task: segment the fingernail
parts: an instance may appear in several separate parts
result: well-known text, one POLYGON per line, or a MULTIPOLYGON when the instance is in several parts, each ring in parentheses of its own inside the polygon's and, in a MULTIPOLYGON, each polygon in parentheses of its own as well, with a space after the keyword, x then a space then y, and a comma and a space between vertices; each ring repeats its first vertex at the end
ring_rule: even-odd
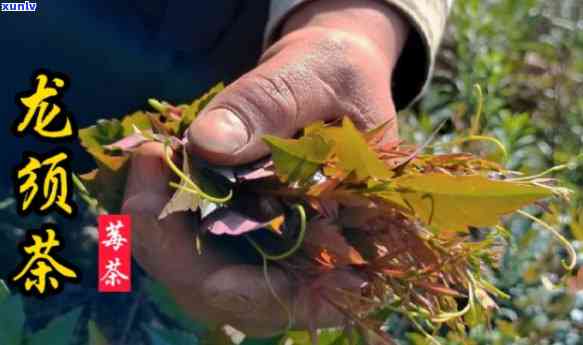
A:
POLYGON ((188 140, 198 148, 208 152, 220 154, 230 154, 234 153, 246 145, 249 140, 249 134, 245 125, 238 116, 228 109, 220 108, 209 112, 195 120, 188 134, 188 140))

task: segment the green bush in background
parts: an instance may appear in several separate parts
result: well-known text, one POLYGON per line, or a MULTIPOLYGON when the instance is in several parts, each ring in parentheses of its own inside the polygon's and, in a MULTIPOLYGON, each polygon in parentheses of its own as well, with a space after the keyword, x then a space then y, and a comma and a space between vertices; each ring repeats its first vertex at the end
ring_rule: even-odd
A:
MULTIPOLYGON (((575 191, 571 205, 560 205, 561 212, 546 219, 573 241, 578 252, 579 266, 583 263, 583 86, 583 3, 579 1, 545 1, 533 0, 477 1, 457 1, 451 18, 449 35, 444 42, 436 71, 433 85, 425 100, 412 111, 413 116, 404 117, 406 131, 414 139, 424 138, 440 120, 451 119, 452 131, 463 131, 471 126, 471 117, 476 106, 476 97, 472 86, 479 83, 484 91, 484 115, 482 119, 483 132, 495 136, 507 147, 509 154, 507 165, 510 169, 533 174, 564 163, 569 167, 556 175, 566 185, 575 191)), ((501 308, 490 327, 480 326, 469 330, 468 339, 449 339, 445 344, 583 344, 583 293, 574 296, 562 288, 551 287, 565 273, 560 264, 564 253, 548 234, 524 220, 513 219, 509 221, 513 236, 496 277, 497 286, 512 297, 508 300, 498 301, 501 308)), ((425 341, 416 336, 409 336, 413 343, 422 345, 425 341)), ((448 140, 445 134, 440 140, 448 140)))
MULTIPOLYGON (((567 165, 565 169, 554 175, 575 192, 571 204, 548 205, 555 212, 545 218, 571 240, 579 254, 578 267, 583 265, 583 73, 583 3, 579 0, 544 1, 540 0, 459 0, 452 11, 448 33, 443 43, 432 86, 422 102, 400 115, 401 135, 408 141, 422 143, 444 119, 446 124, 440 131, 437 142, 448 142, 454 134, 470 130, 477 102, 474 84, 480 85, 484 94, 483 115, 480 122, 482 133, 495 136, 507 147, 509 155, 506 164, 511 169, 527 173, 540 172, 554 166, 567 165)), ((26 229, 31 229, 46 221, 56 222, 61 229, 79 229, 64 232, 68 246, 63 256, 80 266, 84 275, 82 286, 70 286, 60 295, 41 301, 9 293, 4 285, 0 285, 0 345, 143 344, 159 345, 230 344, 230 338, 221 332, 211 332, 189 320, 162 287, 148 279, 137 267, 134 271, 134 290, 131 294, 111 295, 97 293, 94 215, 87 211, 74 222, 46 217, 19 218, 15 213, 13 199, 7 197, 0 205, 0 257, 5 271, 9 271, 21 260, 16 248, 26 229)), ((558 283, 565 273, 559 262, 566 255, 549 234, 525 219, 511 218, 507 224, 513 235, 503 255, 499 271, 493 272, 497 286, 510 295, 510 299, 497 301, 501 307, 489 325, 474 325, 462 340, 445 333, 437 337, 444 344, 529 344, 568 345, 583 344, 583 292, 570 293, 558 283)), ((386 327, 403 344, 426 344, 427 340, 399 316, 393 315, 387 320, 386 327)), ((348 344, 338 331, 322 332, 321 345, 348 344)), ((286 336, 294 339, 294 344, 310 344, 306 333, 293 332, 286 336)), ((282 344, 286 341, 282 337, 263 341, 245 340, 246 345, 282 344)), ((468 144, 467 150, 481 150, 490 146, 468 144)), ((496 155, 496 149, 481 152, 487 155, 496 155)))

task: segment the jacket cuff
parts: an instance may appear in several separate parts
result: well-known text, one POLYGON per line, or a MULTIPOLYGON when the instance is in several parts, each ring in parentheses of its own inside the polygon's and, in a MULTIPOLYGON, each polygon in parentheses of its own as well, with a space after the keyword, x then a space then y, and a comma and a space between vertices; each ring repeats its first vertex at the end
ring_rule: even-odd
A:
MULTIPOLYGON (((435 58, 445 27, 447 16, 453 0, 382 0, 400 11, 409 22, 412 28, 403 50, 395 68, 392 82, 393 96, 397 109, 403 109, 418 99, 428 85, 433 68, 435 58)), ((281 27, 286 18, 302 5, 310 1, 330 1, 328 0, 271 0, 270 12, 264 38, 264 49, 279 39, 281 27)))

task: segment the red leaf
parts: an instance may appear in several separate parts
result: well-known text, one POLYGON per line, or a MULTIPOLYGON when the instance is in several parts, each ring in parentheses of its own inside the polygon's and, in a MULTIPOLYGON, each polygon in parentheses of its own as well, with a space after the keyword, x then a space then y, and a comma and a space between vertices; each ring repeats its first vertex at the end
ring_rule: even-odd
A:
POLYGON ((202 227, 203 231, 209 231, 216 235, 225 235, 237 236, 261 229, 273 224, 276 225, 282 223, 277 220, 281 217, 277 217, 267 222, 260 222, 238 212, 222 208, 212 213, 203 220, 202 227))
POLYGON ((235 174, 238 180, 243 181, 247 181, 271 177, 275 175, 273 161, 269 159, 258 163, 253 166, 254 167, 248 168, 244 168, 236 170, 235 174))
POLYGON ((323 199, 311 197, 308 196, 307 199, 310 204, 321 216, 325 218, 336 219, 338 216, 338 211, 339 205, 337 201, 330 199, 323 199))
POLYGON ((348 244, 346 240, 342 235, 338 226, 331 224, 328 219, 315 219, 309 223, 304 244, 304 248, 312 258, 328 267, 340 267, 350 265, 364 265, 367 263, 356 249, 348 244))
POLYGON ((418 282, 417 285, 427 290, 438 294, 451 296, 454 297, 467 297, 466 295, 455 290, 445 286, 437 283, 423 282, 418 282))
POLYGON ((121 139, 111 144, 103 146, 106 150, 114 150, 118 149, 124 152, 130 152, 145 142, 151 141, 139 133, 134 133, 121 139))
POLYGON ((378 208, 370 207, 351 207, 344 209, 338 221, 345 227, 354 228, 360 228, 370 223, 370 221, 381 216, 387 212, 382 210, 378 208))

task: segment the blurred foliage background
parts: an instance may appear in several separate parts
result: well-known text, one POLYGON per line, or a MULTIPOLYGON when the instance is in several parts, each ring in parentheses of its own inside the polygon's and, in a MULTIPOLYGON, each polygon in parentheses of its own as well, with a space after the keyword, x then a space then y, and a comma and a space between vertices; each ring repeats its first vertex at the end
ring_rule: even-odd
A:
MULTIPOLYGON (((480 84, 484 94, 484 107, 480 133, 497 137, 508 149, 507 167, 525 173, 537 173, 554 166, 566 165, 566 169, 554 174, 567 186, 575 191, 571 204, 550 204, 545 220, 559 229, 574 245, 578 253, 578 270, 583 264, 583 70, 583 3, 579 0, 460 0, 455 2, 436 68, 433 83, 423 100, 400 115, 401 134, 405 140, 422 144, 441 121, 446 124, 440 131, 437 142, 446 142, 470 129, 477 102, 474 84, 480 84)), ((134 265, 134 286, 132 294, 99 294, 96 290, 96 242, 95 215, 86 209, 73 221, 47 217, 18 217, 14 209, 14 200, 8 195, 0 203, 0 259, 2 263, 2 278, 18 264, 21 258, 16 249, 27 229, 37 228, 43 222, 56 222, 58 229, 76 229, 80 231, 63 231, 67 245, 63 255, 80 267, 83 273, 82 285, 68 287, 63 293, 42 301, 9 293, 5 286, 0 286, 0 345, 43 344, 142 345, 231 344, 230 337, 221 332, 210 332, 187 318, 160 285, 150 280, 134 265)), ((567 255, 547 232, 526 220, 517 217, 508 219, 507 224, 513 235, 505 251, 500 269, 493 273, 497 286, 512 298, 498 301, 501 308, 489 324, 472 327, 463 339, 444 332, 438 339, 444 344, 518 344, 567 345, 583 344, 583 292, 574 293, 563 286, 569 278, 559 262, 567 255)), ((400 343, 420 345, 428 342, 405 320, 395 315, 387 320, 386 327, 400 343)), ((321 334, 320 344, 346 344, 333 330, 321 334)), ((486 145, 469 144, 462 149, 482 151, 486 156, 497 154, 486 145)), ((243 344, 284 344, 282 338, 261 341, 246 339, 243 344)), ((293 333, 294 344, 309 344, 305 333, 293 333)))

